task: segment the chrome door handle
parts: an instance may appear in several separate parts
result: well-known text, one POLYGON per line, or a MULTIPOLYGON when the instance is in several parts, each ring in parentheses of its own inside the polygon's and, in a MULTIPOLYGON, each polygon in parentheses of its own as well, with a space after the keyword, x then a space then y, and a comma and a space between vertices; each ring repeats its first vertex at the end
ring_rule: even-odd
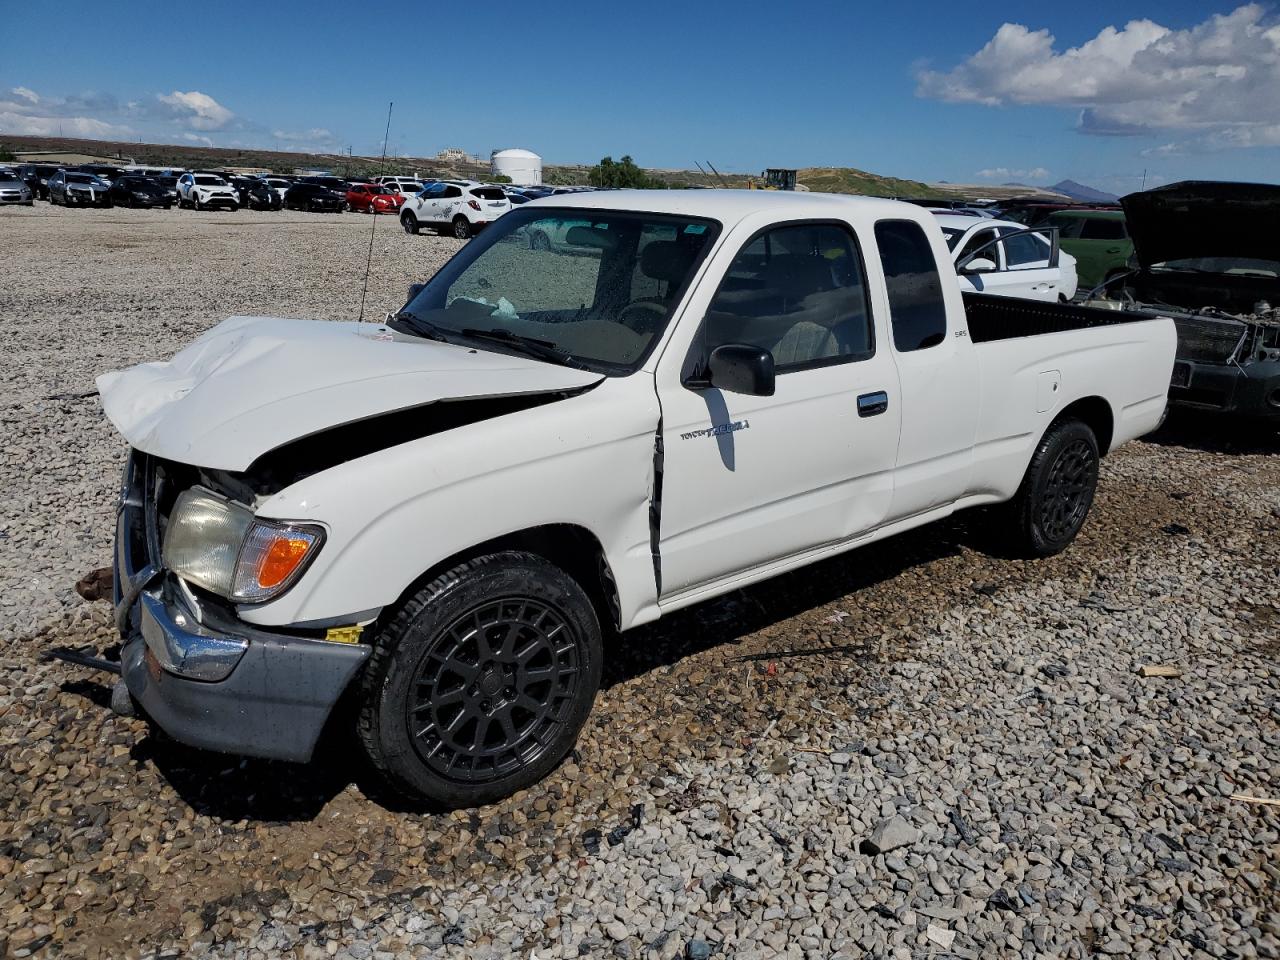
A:
POLYGON ((889 400, 887 392, 879 391, 861 395, 857 399, 858 413, 860 417, 868 417, 881 414, 888 410, 889 400))

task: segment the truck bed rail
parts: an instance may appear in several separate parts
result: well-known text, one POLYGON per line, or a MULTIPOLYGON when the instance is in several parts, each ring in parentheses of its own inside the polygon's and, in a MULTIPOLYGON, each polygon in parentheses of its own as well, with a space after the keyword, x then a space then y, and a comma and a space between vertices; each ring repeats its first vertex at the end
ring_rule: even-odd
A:
POLYGON ((1154 314, 1123 310, 1117 310, 965 292, 963 296, 970 338, 974 343, 979 343, 1142 321, 1156 318, 1154 314))

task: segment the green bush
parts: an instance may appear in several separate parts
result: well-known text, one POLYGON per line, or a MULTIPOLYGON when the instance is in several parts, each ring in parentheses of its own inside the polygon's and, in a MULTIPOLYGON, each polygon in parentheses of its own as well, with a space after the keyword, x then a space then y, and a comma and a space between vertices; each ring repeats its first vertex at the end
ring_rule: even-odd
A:
POLYGON ((667 185, 661 181, 651 177, 641 168, 637 166, 629 155, 625 155, 618 161, 614 161, 611 156, 606 156, 595 166, 590 169, 588 176, 590 184, 597 187, 611 187, 641 189, 665 189, 667 185))

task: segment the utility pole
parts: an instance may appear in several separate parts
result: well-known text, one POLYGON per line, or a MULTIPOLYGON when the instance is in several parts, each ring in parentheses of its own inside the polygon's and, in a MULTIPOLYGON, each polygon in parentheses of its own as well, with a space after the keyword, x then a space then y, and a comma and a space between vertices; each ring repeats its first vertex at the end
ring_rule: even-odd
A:
POLYGON ((1141 189, 1145 191, 1145 187, 1147 176, 1147 170, 1148 169, 1144 168, 1142 179, 1142 185, 1141 189))

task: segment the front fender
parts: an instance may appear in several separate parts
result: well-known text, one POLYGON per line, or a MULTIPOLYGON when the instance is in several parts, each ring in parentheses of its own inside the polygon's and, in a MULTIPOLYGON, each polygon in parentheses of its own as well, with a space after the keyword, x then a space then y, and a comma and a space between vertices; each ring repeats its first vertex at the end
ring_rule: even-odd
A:
POLYGON ((258 506, 259 516, 319 522, 329 531, 326 544, 307 573, 287 594, 268 604, 240 609, 248 622, 271 625, 327 621, 392 605, 419 576, 443 560, 490 540, 543 525, 570 524, 587 529, 601 544, 617 584, 622 626, 629 626, 656 598, 649 520, 655 438, 659 414, 651 377, 642 373, 606 381, 594 390, 562 400, 425 437, 324 470, 281 491, 258 506))

